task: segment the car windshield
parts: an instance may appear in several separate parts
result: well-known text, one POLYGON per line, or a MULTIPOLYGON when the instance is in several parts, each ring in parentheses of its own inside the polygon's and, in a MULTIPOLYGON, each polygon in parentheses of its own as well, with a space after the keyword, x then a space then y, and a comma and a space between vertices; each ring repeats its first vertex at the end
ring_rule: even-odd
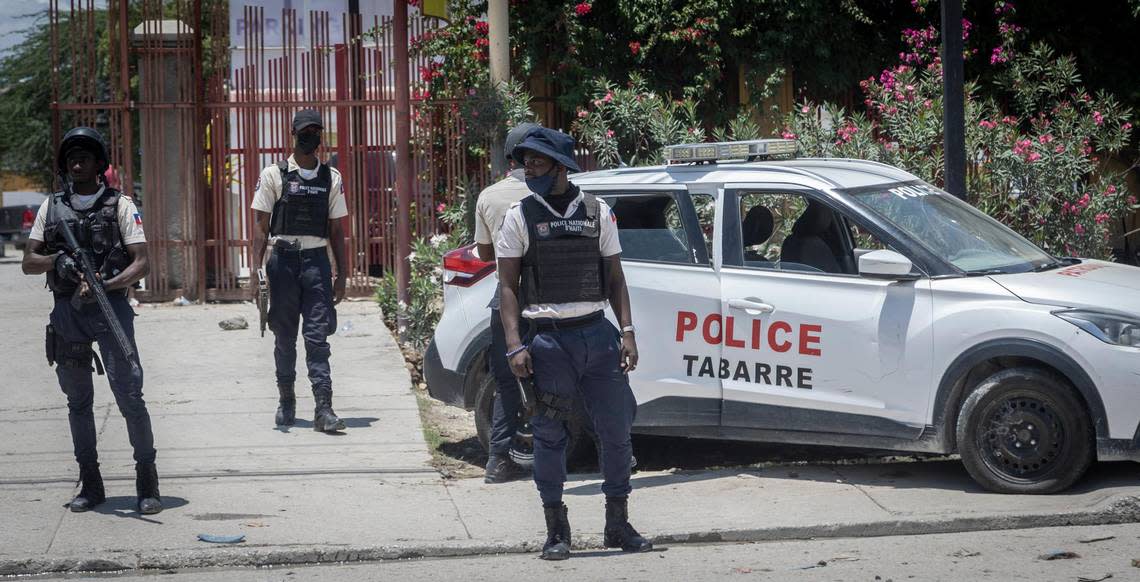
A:
POLYGON ((854 201, 893 224, 916 242, 968 274, 980 275, 1023 272, 1048 268, 1061 264, 1050 255, 1032 243, 970 205, 929 184, 922 182, 907 182, 845 191, 854 201))

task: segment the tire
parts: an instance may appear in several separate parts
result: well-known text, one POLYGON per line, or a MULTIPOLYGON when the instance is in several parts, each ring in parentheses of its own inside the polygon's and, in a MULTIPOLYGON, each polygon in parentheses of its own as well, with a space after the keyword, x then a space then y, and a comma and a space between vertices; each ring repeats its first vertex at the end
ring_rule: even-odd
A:
MULTIPOLYGON (((584 409, 580 402, 575 405, 574 411, 568 424, 567 464, 570 469, 597 460, 587 417, 584 409)), ((494 403, 497 393, 497 387, 494 376, 486 370, 481 370, 474 411, 475 421, 478 438, 485 451, 489 451, 489 443, 493 420, 494 403)))
POLYGON ((1070 384, 1055 374, 1038 368, 1020 367, 1000 371, 981 381, 963 402, 956 427, 958 449, 965 468, 976 482, 989 491, 1016 494, 1051 494, 1067 489, 1085 473, 1094 458, 1095 434, 1085 408, 1070 384))

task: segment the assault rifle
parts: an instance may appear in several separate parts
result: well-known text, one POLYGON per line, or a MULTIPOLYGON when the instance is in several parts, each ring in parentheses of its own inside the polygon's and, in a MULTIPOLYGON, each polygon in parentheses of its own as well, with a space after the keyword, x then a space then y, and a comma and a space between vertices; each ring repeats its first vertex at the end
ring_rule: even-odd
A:
MULTIPOLYGON (((73 230, 73 220, 60 220, 58 225, 65 242, 72 252, 74 257, 78 261, 82 274, 97 302, 99 309, 121 352, 131 369, 132 373, 138 374, 140 371, 135 350, 114 312, 100 278, 98 278, 90 252, 79 245, 73 230)), ((72 297, 73 305, 80 300, 78 292, 72 297)))
POLYGON ((258 288, 257 305, 259 312, 261 337, 264 337, 268 322, 269 290, 265 270, 262 266, 257 269, 258 283, 258 288))

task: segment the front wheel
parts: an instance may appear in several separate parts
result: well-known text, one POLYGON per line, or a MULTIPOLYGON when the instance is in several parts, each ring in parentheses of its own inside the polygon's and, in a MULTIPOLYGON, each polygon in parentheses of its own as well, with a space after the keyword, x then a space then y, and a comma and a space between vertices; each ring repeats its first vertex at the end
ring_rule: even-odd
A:
POLYGON ((1024 367, 1002 370, 981 381, 964 401, 959 415, 956 432, 959 452, 965 467, 973 479, 988 490, 1001 493, 1032 494, 1049 494, 1067 489, 1083 475, 1093 460, 1094 432, 1084 407, 1069 383, 1056 375, 1040 369, 1024 367))

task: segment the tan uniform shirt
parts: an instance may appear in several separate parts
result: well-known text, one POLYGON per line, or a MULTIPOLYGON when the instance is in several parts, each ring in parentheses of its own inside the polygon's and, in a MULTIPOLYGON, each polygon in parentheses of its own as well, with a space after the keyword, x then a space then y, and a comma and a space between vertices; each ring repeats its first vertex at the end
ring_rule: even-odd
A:
MULTIPOLYGON (((135 244, 145 243, 146 241, 141 217, 132 199, 124 195, 119 198, 117 209, 117 218, 124 246, 135 244)), ((29 239, 43 242, 47 215, 53 197, 49 196, 43 203, 39 209, 29 235, 29 239)), ((73 208, 87 210, 104 193, 104 186, 94 195, 82 196, 73 194, 71 200, 73 208)))
POLYGON ((524 180, 524 170, 517 169, 510 172, 507 178, 489 186, 480 193, 476 202, 475 219, 475 243, 494 245, 508 210, 513 203, 518 201, 530 194, 524 180))
MULTIPOLYGON (((251 208, 255 210, 271 214, 274 206, 282 194, 282 173, 275 162, 261 171, 251 208)), ((329 195, 329 220, 338 219, 348 215, 346 200, 343 192, 342 177, 338 170, 330 167, 331 173, 331 185, 329 195)), ((286 240, 298 243, 302 249, 320 248, 328 244, 328 238, 303 235, 270 236, 270 246, 278 240, 286 240)), ((300 170, 303 179, 312 179, 320 169, 320 164, 313 171, 301 170, 292 155, 288 159, 288 172, 300 170)))

